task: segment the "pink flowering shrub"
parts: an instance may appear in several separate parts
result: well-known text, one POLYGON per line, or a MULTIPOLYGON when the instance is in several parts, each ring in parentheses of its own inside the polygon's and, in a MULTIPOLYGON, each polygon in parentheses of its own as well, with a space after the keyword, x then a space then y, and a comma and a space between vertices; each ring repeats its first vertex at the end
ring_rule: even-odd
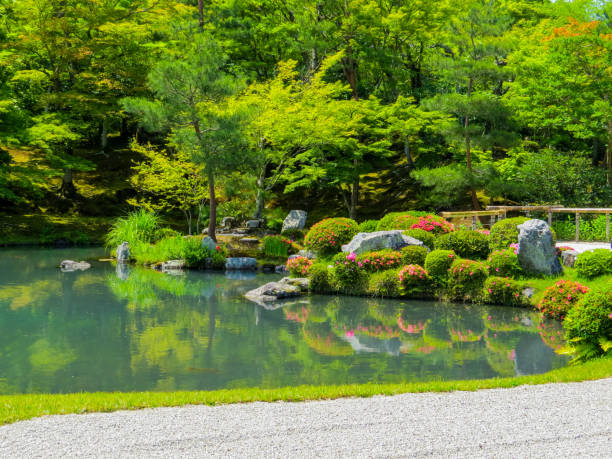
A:
POLYGON ((388 249, 383 250, 365 253, 358 256, 355 260, 359 267, 361 267, 370 272, 380 271, 397 268, 402 265, 402 253, 388 249))
POLYGON ((514 280, 508 277, 501 277, 493 276, 486 279, 484 286, 483 299, 485 303, 502 305, 507 306, 521 306, 525 305, 525 300, 522 294, 522 286, 514 280))
POLYGON ((566 280, 560 280, 546 289, 541 299, 536 306, 544 315, 548 317, 562 320, 566 315, 582 297, 585 293, 589 292, 589 288, 577 282, 566 280))
POLYGON ((354 220, 346 218, 329 218, 323 220, 312 226, 306 235, 304 241, 304 245, 308 248, 320 254, 332 254, 340 251, 342 245, 347 243, 358 233, 358 225, 354 220))
POLYGON ((448 293, 451 298, 457 300, 476 301, 480 298, 483 286, 488 275, 488 268, 484 263, 476 261, 464 259, 456 259, 449 270, 448 287, 448 293))
POLYGON ((407 296, 420 298, 431 295, 432 291, 432 283, 428 273, 424 268, 418 265, 407 265, 400 269, 398 273, 398 278, 403 290, 403 293, 407 296))
POLYGON ((314 262, 306 257, 300 256, 292 258, 287 261, 286 267, 292 277, 303 277, 307 275, 309 269, 314 262))
POLYGON ((347 294, 354 294, 359 295, 365 293, 368 285, 368 274, 361 263, 357 261, 356 256, 353 252, 347 255, 338 254, 334 259, 335 263, 331 278, 331 284, 334 289, 347 294))
POLYGON ((455 230, 454 226, 449 222, 441 217, 439 217, 432 215, 428 215, 425 217, 420 217, 417 223, 411 225, 411 229, 419 229, 436 234, 443 234, 451 232, 455 230))
POLYGON ((490 230, 484 229, 480 228, 482 229, 476 229, 476 231, 487 236, 491 235, 490 234, 490 230))
POLYGON ((489 271, 493 276, 507 277, 505 276, 516 277, 522 273, 522 269, 519 264, 516 252, 511 248, 507 249, 497 250, 491 253, 487 259, 487 263, 489 267, 489 271))

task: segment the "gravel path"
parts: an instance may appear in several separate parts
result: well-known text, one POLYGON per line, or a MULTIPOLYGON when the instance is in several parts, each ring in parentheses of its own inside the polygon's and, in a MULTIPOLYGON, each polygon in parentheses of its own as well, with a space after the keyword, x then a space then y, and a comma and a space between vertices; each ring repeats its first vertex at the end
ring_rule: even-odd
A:
POLYGON ((610 249, 611 247, 609 243, 601 242, 585 242, 565 241, 561 241, 556 244, 557 247, 564 246, 569 246, 578 252, 582 252, 600 248, 610 249))
POLYGON ((470 392, 407 394, 397 396, 296 403, 258 403, 213 407, 195 406, 97 414, 52 416, 0 427, 0 457, 297 457, 552 457, 612 457, 612 379, 590 382, 544 385, 470 392))

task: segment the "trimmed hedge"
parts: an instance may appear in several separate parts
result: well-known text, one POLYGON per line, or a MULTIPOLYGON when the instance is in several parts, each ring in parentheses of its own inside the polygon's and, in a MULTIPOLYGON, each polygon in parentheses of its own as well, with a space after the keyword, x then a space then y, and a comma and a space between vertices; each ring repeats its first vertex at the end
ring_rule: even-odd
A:
POLYGON ((369 282, 369 291, 373 296, 382 297, 398 297, 400 294, 400 284, 397 270, 388 270, 386 271, 378 272, 371 275, 369 282))
POLYGON ((483 287, 488 275, 488 271, 487 267, 484 263, 472 260, 461 259, 457 259, 452 265, 449 271, 448 284, 448 293, 451 299, 469 301, 476 301, 480 299, 483 287))
POLYGON ((412 237, 423 242, 423 244, 432 250, 434 249, 435 235, 422 229, 411 229, 403 232, 404 235, 412 237))
POLYGON ((407 265, 413 264, 416 265, 424 266, 426 257, 429 251, 426 247, 422 246, 407 246, 402 248, 400 252, 401 254, 402 264, 407 265))
POLYGON ((575 307, 569 311, 563 323, 566 333, 567 340, 575 340, 582 344, 586 344, 594 347, 601 353, 600 345, 602 340, 612 341, 612 286, 605 289, 592 290, 582 297, 575 307))
POLYGON ((453 263, 458 258, 453 250, 434 250, 428 253, 426 257, 424 267, 426 270, 436 283, 441 284, 445 284, 448 277, 448 271, 453 263))
POLYGON ((507 277, 492 276, 486 279, 484 286, 483 297, 484 303, 509 306, 525 306, 525 301, 522 295, 522 286, 516 281, 507 277))
POLYGON ((505 277, 518 277, 523 271, 518 261, 518 257, 514 249, 510 248, 509 249, 497 250, 491 253, 487 261, 490 273, 496 276, 505 277))
POLYGON ((489 253, 489 243, 488 236, 479 232, 470 230, 459 230, 438 236, 435 241, 435 249, 452 250, 461 257, 473 259, 486 259, 489 253))
POLYGON ((499 250, 508 248, 511 243, 517 243, 519 231, 518 231, 517 226, 529 220, 529 218, 523 217, 516 217, 514 218, 509 218, 498 221, 492 227, 489 236, 489 244, 491 250, 499 250))
POLYGON ((304 241, 304 245, 317 253, 324 255, 332 254, 340 251, 342 245, 348 243, 358 232, 358 225, 354 220, 346 218, 329 218, 323 220, 312 226, 306 235, 304 241))
POLYGON ((595 250, 583 252, 578 255, 574 265, 580 276, 588 278, 592 278, 607 274, 612 273, 612 250, 604 249, 593 249, 595 250))
POLYGON ((393 212, 386 215, 380 219, 375 230, 379 231, 403 229, 406 230, 411 229, 411 225, 418 223, 420 217, 424 217, 430 214, 428 212, 416 211, 408 211, 404 212, 393 212))

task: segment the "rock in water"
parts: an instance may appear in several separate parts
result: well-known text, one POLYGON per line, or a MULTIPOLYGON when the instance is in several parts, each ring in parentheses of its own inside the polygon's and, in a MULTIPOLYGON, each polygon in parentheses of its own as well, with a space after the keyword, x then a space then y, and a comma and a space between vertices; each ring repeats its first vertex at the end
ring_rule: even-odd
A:
POLYGON ((552 233, 547 223, 541 220, 533 219, 525 222, 517 227, 519 231, 518 241, 518 258, 520 266, 526 271, 532 273, 548 275, 557 274, 562 272, 562 267, 556 254, 556 249, 553 240, 552 233))
POLYGON ((257 270, 257 261, 255 258, 245 257, 232 257, 230 258, 226 258, 226 262, 225 266, 227 270, 257 270))
POLYGON ((119 245, 116 251, 116 258, 117 262, 123 263, 128 261, 130 257, 130 251, 128 242, 123 242, 123 243, 119 245))
POLYGON ((165 273, 172 273, 182 271, 185 267, 186 265, 185 260, 168 260, 170 261, 166 261, 161 264, 161 271, 165 273))
POLYGON ((248 229, 255 229, 260 228, 261 222, 262 221, 258 219, 254 219, 252 220, 248 220, 246 223, 247 230, 248 229))
POLYGON ((414 238, 402 234, 402 230, 392 230, 390 231, 380 231, 368 233, 360 233, 353 237, 350 243, 342 246, 342 252, 359 254, 371 251, 386 249, 398 250, 406 246, 413 245, 422 246, 423 242, 414 238))
POLYGON ((65 260, 60 263, 60 268, 62 272, 71 272, 79 270, 83 271, 90 268, 91 266, 88 262, 82 261, 78 262, 70 260, 65 260))
POLYGON ((284 299, 300 296, 301 292, 301 288, 298 286, 280 282, 270 282, 256 289, 250 291, 245 294, 246 298, 264 307, 268 308, 268 303, 275 302, 284 299))
POLYGON ((201 243, 201 247, 206 249, 213 254, 216 250, 217 244, 211 237, 207 236, 203 238, 201 243))
POLYGON ((284 220, 281 233, 288 230, 300 230, 304 228, 306 223, 307 212, 302 210, 291 210, 284 220))

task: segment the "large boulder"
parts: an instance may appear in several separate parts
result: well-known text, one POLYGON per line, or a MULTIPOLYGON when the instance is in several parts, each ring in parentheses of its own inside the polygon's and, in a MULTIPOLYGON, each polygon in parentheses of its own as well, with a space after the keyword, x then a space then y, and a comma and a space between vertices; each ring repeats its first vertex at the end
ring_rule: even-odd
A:
POLYGON ((300 230, 304 228, 306 223, 307 212, 302 210, 291 210, 284 220, 281 233, 288 230, 300 230))
POLYGON ((116 258, 117 262, 124 263, 129 261, 130 255, 130 250, 128 242, 123 242, 117 247, 116 252, 116 258))
POLYGON ((342 246, 342 252, 359 254, 376 250, 389 249, 398 250, 408 245, 422 246, 423 242, 417 239, 404 235, 401 230, 392 230, 390 231, 379 231, 368 233, 359 233, 347 244, 342 246))
POLYGON ((520 265, 525 271, 536 274, 552 275, 562 272, 562 267, 557 257, 556 250, 551 230, 545 221, 536 219, 532 219, 525 222, 517 227, 519 231, 518 242, 518 260, 520 265))
POLYGON ((83 271, 90 268, 92 266, 88 262, 82 261, 78 262, 70 260, 65 260, 60 263, 60 268, 62 272, 72 272, 78 270, 83 271))
POLYGON ((229 270, 257 270, 257 261, 255 258, 247 257, 231 257, 226 259, 225 269, 229 270))
POLYGON ((207 236, 203 238, 201 243, 201 247, 207 249, 209 252, 213 253, 216 251, 217 243, 209 236, 207 236))

